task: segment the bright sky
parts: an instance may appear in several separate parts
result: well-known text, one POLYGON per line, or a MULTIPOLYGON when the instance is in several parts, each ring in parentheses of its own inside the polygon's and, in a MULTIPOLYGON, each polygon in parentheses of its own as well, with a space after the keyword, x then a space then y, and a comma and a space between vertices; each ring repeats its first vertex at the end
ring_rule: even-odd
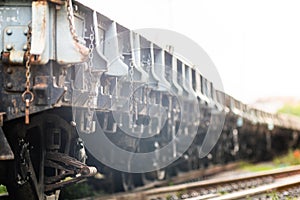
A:
POLYGON ((186 0, 109 0, 81 0, 81 2, 86 2, 101 13, 130 29, 153 28, 160 28, 172 30, 180 33, 188 37, 193 40, 204 49, 213 61, 219 72, 222 79, 225 91, 235 97, 245 102, 251 102, 260 97, 275 96, 300 96, 299 72, 300 60, 300 1, 296 0, 186 0))

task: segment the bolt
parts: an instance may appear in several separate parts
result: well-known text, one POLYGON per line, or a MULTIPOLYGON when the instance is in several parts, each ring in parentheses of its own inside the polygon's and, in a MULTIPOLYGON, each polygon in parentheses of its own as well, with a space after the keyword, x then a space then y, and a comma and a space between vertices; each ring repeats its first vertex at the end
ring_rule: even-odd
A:
POLYGON ((25 31, 23 32, 25 36, 26 35, 28 34, 28 29, 27 28, 23 30, 25 31))
POLYGON ((12 68, 8 67, 10 68, 7 68, 6 72, 9 74, 12 74, 13 71, 12 68))
POLYGON ((6 32, 7 35, 12 35, 12 33, 13 33, 11 29, 7 29, 6 32))
POLYGON ((76 122, 74 121, 72 121, 70 122, 73 127, 76 127, 76 122))
POLYGON ((26 51, 27 51, 27 47, 26 43, 23 47, 23 50, 26 51))
POLYGON ((8 44, 7 43, 6 48, 8 51, 12 50, 12 48, 13 48, 11 44, 8 44))
POLYGON ((13 84, 10 82, 9 81, 6 85, 7 88, 9 89, 13 88, 13 84))

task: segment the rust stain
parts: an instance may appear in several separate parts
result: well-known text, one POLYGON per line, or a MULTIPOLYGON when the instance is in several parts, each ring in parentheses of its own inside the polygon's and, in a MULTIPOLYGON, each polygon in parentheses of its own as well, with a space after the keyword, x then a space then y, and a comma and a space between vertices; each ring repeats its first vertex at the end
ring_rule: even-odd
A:
POLYGON ((75 45, 75 46, 78 50, 81 55, 84 56, 80 59, 83 61, 86 61, 88 57, 89 51, 90 50, 86 47, 76 42, 75 45))
MULTIPOLYGON (((36 30, 40 33, 38 41, 40 44, 44 43, 47 38, 46 39, 47 32, 46 34, 47 28, 47 10, 48 2, 45 0, 41 0, 43 1, 36 1, 34 5, 39 11, 39 18, 33 23, 37 23, 38 25, 39 30, 36 30)), ((33 55, 31 58, 31 62, 34 64, 40 64, 41 60, 42 60, 40 55, 33 55)))
POLYGON ((31 63, 35 64, 39 64, 41 60, 41 55, 31 55, 30 60, 31 63))
POLYGON ((13 106, 13 109, 16 115, 17 114, 19 113, 19 110, 17 106, 17 102, 16 99, 12 99, 11 101, 13 106))
MULTIPOLYGON (((45 9, 42 16, 42 22, 41 27, 42 31, 41 29, 42 34, 42 36, 41 34, 42 38, 46 38, 46 14, 45 9)), ((42 2, 44 3, 43 6, 47 6, 47 2, 42 2)))
POLYGON ((64 4, 64 1, 58 0, 47 0, 50 2, 55 4, 62 5, 64 4))
POLYGON ((36 0, 36 5, 46 5, 47 4, 47 0, 38 0, 37 2, 36 0))
POLYGON ((2 62, 8 64, 9 62, 9 60, 10 52, 3 52, 2 55, 2 62))
POLYGON ((36 81, 36 85, 35 83, 34 88, 36 88, 43 89, 48 87, 48 83, 47 85, 48 80, 47 76, 39 76, 36 81))
POLYGON ((36 88, 43 89, 48 87, 48 85, 44 83, 41 83, 37 84, 33 87, 36 88))

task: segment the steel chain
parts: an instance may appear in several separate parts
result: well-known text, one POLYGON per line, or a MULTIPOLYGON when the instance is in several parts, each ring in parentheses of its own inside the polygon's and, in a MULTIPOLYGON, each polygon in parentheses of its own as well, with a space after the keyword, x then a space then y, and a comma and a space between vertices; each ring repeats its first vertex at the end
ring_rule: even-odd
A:
POLYGON ((130 68, 129 72, 130 78, 130 90, 129 107, 129 114, 133 116, 132 120, 132 128, 134 125, 134 121, 133 119, 136 119, 136 103, 134 95, 134 76, 133 78, 134 74, 134 64, 132 60, 130 63, 130 68))
POLYGON ((22 101, 25 102, 25 107, 26 105, 25 112, 25 124, 29 124, 29 109, 30 103, 32 103, 34 99, 34 95, 30 90, 31 85, 30 81, 31 75, 31 56, 30 52, 31 46, 31 28, 29 24, 28 26, 27 37, 27 41, 26 46, 27 44, 27 49, 25 53, 26 62, 25 65, 26 70, 25 75, 26 79, 25 86, 26 88, 23 94, 22 95, 22 101))
MULTIPOLYGON (((149 115, 150 109, 150 90, 149 83, 150 82, 146 83, 146 105, 147 115, 149 115)), ((150 74, 151 63, 151 59, 148 57, 146 64, 146 70, 147 74, 150 74)))
MULTIPOLYGON (((94 112, 93 112, 91 108, 94 108, 93 102, 92 87, 91 80, 84 79, 87 86, 87 88, 86 88, 89 93, 89 96, 87 102, 87 110, 88 108, 87 115, 87 119, 86 117, 87 122, 86 123, 86 127, 84 127, 84 131, 88 133, 91 133, 93 130, 93 125, 92 121, 94 112)), ((78 35, 77 35, 74 23, 74 14, 73 9, 72 0, 67 0, 67 12, 69 24, 69 28, 73 39, 76 43, 79 43, 78 35)), ((89 55, 88 68, 87 70, 90 77, 92 78, 91 69, 93 65, 92 61, 93 57, 94 43, 94 32, 92 28, 91 29, 92 31, 89 38, 90 40, 89 51, 89 55)))
POLYGON ((87 80, 86 78, 89 94, 87 105, 88 109, 87 121, 87 125, 86 130, 88 133, 93 132, 93 118, 95 105, 94 103, 95 91, 94 91, 97 87, 98 83, 97 78, 96 79, 92 73, 93 63, 93 55, 94 47, 95 32, 92 26, 91 29, 91 33, 89 37, 90 41, 89 48, 89 53, 88 57, 89 57, 88 65, 88 69, 89 77, 91 77, 91 80, 87 80), (93 83, 95 83, 94 87, 93 88, 93 83))
POLYGON ((73 40, 77 43, 79 42, 78 35, 77 36, 76 31, 74 23, 74 16, 72 4, 72 0, 67 0, 67 12, 69 24, 69 28, 72 35, 73 40))
POLYGON ((91 68, 93 65, 93 59, 94 55, 93 52, 95 47, 94 43, 95 37, 95 32, 93 27, 91 27, 91 33, 89 39, 90 39, 89 50, 89 56, 88 54, 89 60, 89 67, 91 68))
POLYGON ((31 28, 32 27, 28 26, 27 37, 27 45, 26 43, 27 49, 25 53, 25 56, 27 60, 26 61, 25 68, 26 66, 25 78, 26 76, 26 89, 25 93, 26 92, 30 91, 30 80, 31 74, 30 70, 31 66, 31 56, 30 52, 31 48, 31 28))

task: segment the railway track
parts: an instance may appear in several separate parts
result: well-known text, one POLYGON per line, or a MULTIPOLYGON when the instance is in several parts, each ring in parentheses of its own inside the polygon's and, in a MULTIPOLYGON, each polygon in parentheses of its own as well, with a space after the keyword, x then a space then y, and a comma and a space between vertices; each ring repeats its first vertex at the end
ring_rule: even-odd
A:
POLYGON ((217 200, 234 199, 288 199, 300 196, 300 166, 294 166, 290 167, 262 172, 254 173, 232 177, 226 177, 188 183, 151 189, 143 191, 137 191, 129 193, 119 194, 98 198, 97 200, 107 199, 105 200, 125 200, 129 199, 144 200, 174 200, 185 199, 190 200, 213 199, 217 200))
POLYGON ((134 191, 135 192, 147 190, 159 187, 168 186, 171 182, 174 186, 174 184, 186 183, 189 182, 193 182, 206 179, 219 173, 236 169, 239 165, 239 162, 233 162, 235 163, 231 163, 224 165, 219 165, 213 166, 209 168, 194 170, 187 172, 179 173, 177 176, 167 179, 168 180, 154 181, 153 182, 144 186, 136 188, 134 191))

